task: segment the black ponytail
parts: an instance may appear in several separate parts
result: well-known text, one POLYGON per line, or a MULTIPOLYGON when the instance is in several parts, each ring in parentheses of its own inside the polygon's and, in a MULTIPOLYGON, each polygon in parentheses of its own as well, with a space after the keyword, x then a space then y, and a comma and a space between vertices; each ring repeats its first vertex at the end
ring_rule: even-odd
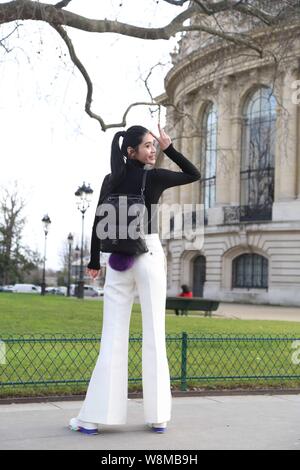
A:
POLYGON ((137 126, 132 126, 125 131, 120 131, 115 134, 111 146, 111 172, 108 183, 109 187, 108 192, 112 192, 114 188, 118 186, 125 177, 126 173, 126 158, 128 158, 127 149, 128 147, 137 148, 141 143, 145 134, 149 132, 145 127, 136 125, 137 126), (120 137, 123 137, 121 148, 119 142, 120 137))
POLYGON ((115 134, 115 135, 112 141, 111 148, 111 173, 115 175, 120 171, 120 166, 121 168, 126 165, 125 164, 124 157, 122 152, 120 148, 119 141, 120 137, 124 137, 126 133, 125 131, 120 131, 115 134))
POLYGON ((111 148, 111 157, 110 161, 111 165, 111 172, 109 180, 109 187, 110 191, 121 182, 125 175, 126 171, 126 164, 123 153, 120 148, 119 141, 120 137, 124 137, 126 133, 125 131, 118 131, 115 135, 112 141, 111 148))

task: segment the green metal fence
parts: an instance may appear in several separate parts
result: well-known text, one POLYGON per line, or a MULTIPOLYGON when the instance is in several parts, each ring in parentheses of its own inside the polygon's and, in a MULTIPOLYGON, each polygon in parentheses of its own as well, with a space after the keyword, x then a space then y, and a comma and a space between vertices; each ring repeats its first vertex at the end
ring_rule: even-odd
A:
MULTIPOLYGON (((279 381, 283 384, 294 382, 300 384, 300 338, 287 336, 248 336, 216 335, 194 336, 184 332, 180 335, 170 335, 166 337, 168 357, 172 384, 186 390, 189 386, 218 385, 230 384, 237 386, 244 383, 265 384, 271 381, 279 381)), ((0 361, 0 394, 7 389, 19 391, 25 387, 37 388, 41 390, 50 386, 57 387, 64 385, 80 385, 86 387, 98 357, 101 338, 93 336, 51 335, 0 337, 0 341, 5 351, 5 360, 0 361)), ((142 384, 142 336, 131 336, 129 340, 129 384, 142 384)))

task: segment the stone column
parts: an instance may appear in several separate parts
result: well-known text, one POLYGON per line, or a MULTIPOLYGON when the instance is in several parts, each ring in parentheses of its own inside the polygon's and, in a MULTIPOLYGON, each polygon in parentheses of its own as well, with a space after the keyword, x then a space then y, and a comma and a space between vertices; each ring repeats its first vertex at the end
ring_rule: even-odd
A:
POLYGON ((275 199, 273 207, 273 220, 299 220, 300 199, 297 200, 297 179, 298 131, 299 124, 298 115, 298 106, 293 98, 294 90, 291 85, 297 80, 298 71, 294 68, 289 68, 286 72, 282 81, 281 103, 279 103, 277 133, 276 138, 277 142, 276 149, 277 154, 275 159, 276 163, 275 174, 276 172, 275 195, 275 199))
POLYGON ((216 176, 216 198, 215 207, 208 210, 208 225, 216 225, 223 224, 224 221, 223 206, 230 205, 231 199, 232 173, 232 163, 233 159, 232 144, 232 135, 231 116, 232 112, 231 99, 231 92, 230 79, 226 80, 220 87, 218 95, 218 102, 217 113, 218 117, 217 128, 217 145, 218 151, 217 155, 216 176))
MULTIPOLYGON (((182 144, 181 151, 184 156, 193 162, 193 139, 192 137, 193 131, 190 119, 186 116, 183 120, 182 139, 182 144)), ((180 204, 188 204, 192 203, 192 185, 184 185, 179 187, 180 199, 180 204)), ((187 98, 184 104, 184 109, 185 113, 191 116, 193 115, 193 105, 190 99, 187 98)), ((178 167, 177 166, 177 171, 180 171, 178 167)))
POLYGON ((240 180, 241 158, 241 131, 243 123, 242 118, 236 115, 232 117, 231 121, 232 133, 232 149, 231 172, 230 197, 230 204, 234 206, 240 206, 240 180))
POLYGON ((230 182, 231 178, 230 169, 230 163, 232 150, 231 131, 231 113, 228 90, 223 87, 220 90, 218 104, 218 134, 217 141, 218 148, 217 165, 217 179, 218 183, 216 189, 216 206, 222 206, 230 203, 230 182))
MULTIPOLYGON (((176 150, 180 152, 182 151, 182 143, 183 125, 181 120, 178 121, 176 109, 172 109, 172 120, 171 127, 169 124, 170 130, 169 134, 173 140, 173 145, 176 150)), ((168 203, 172 204, 173 203, 180 203, 180 187, 174 187, 167 190, 166 194, 168 195, 167 198, 168 203)), ((179 171, 178 166, 167 157, 168 164, 168 168, 173 171, 179 171)))
MULTIPOLYGON (((168 251, 167 244, 168 246, 168 238, 164 239, 168 235, 162 229, 169 231, 168 229, 170 221, 170 215, 169 210, 172 204, 180 204, 180 187, 173 187, 165 190, 161 197, 159 202, 160 206, 159 220, 160 232, 161 236, 164 240, 166 247, 166 251, 168 251)), ((181 151, 182 139, 181 140, 182 131, 181 126, 181 121, 179 121, 179 125, 176 121, 176 112, 173 108, 169 108, 167 114, 167 124, 165 128, 166 132, 170 135, 174 146, 178 151, 181 151)), ((172 171, 178 171, 177 165, 168 157, 164 154, 162 163, 161 168, 168 169, 172 171)))

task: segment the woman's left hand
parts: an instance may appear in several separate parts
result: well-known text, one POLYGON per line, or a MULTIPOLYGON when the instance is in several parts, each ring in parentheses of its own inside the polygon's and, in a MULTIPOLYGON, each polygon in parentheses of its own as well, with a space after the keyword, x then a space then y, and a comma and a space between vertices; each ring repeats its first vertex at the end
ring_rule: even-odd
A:
POLYGON ((167 135, 163 129, 162 130, 160 126, 158 123, 159 136, 157 136, 150 131, 151 135, 158 141, 160 147, 163 151, 168 148, 171 143, 171 138, 167 135))
POLYGON ((100 273, 101 275, 101 269, 97 270, 99 269, 92 269, 86 268, 86 272, 92 279, 96 279, 97 278, 100 273))

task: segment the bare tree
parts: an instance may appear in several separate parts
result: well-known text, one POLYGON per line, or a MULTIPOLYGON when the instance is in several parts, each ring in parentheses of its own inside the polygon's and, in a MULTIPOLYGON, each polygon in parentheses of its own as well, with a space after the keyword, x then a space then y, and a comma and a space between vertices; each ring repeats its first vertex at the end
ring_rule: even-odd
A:
MULTIPOLYGON (((128 113, 134 106, 158 106, 151 96, 150 102, 132 102, 124 112, 120 122, 112 123, 106 123, 101 116, 91 109, 93 98, 93 83, 85 67, 77 55, 71 39, 65 27, 69 27, 88 32, 99 33, 113 33, 150 41, 161 40, 167 40, 179 33, 201 32, 212 38, 217 38, 233 45, 245 48, 262 59, 267 55, 273 55, 274 61, 277 59, 273 51, 268 50, 259 38, 255 38, 248 32, 236 31, 222 25, 222 18, 226 15, 227 19, 226 24, 231 26, 231 21, 238 15, 246 20, 253 21, 256 26, 264 27, 266 31, 270 33, 280 29, 285 22, 297 22, 299 18, 300 4, 299 0, 283 0, 279 2, 272 2, 268 0, 221 0, 217 1, 207 0, 161 0, 172 5, 186 8, 173 18, 169 23, 162 27, 143 27, 106 19, 93 19, 74 13, 67 8, 73 0, 64 0, 54 4, 28 0, 16 0, 0 4, 0 25, 25 20, 33 20, 46 22, 57 31, 67 47, 72 61, 84 77, 87 87, 85 110, 90 117, 98 121, 103 131, 112 128, 125 126, 128 113), (280 3, 280 8, 273 8, 274 3, 280 3), (211 18, 214 21, 206 21, 211 18)), ((0 45, 6 49, 5 42, 2 38, 0 45)), ((174 103, 164 103, 164 106, 174 106, 174 103)), ((201 47, 201 39, 198 46, 201 47)))
POLYGON ((32 270, 41 260, 38 253, 32 251, 27 247, 22 244, 22 234, 26 221, 23 213, 25 206, 25 201, 19 195, 17 184, 15 183, 13 190, 6 188, 2 188, 2 194, 0 200, 0 284, 9 284, 15 282, 24 280, 24 276, 32 270))

